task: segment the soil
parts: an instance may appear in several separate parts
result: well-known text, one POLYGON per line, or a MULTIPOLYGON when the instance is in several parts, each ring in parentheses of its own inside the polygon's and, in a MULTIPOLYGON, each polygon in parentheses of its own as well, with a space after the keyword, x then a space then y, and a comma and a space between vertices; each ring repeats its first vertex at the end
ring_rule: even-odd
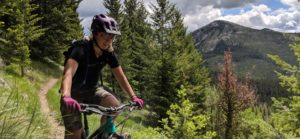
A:
POLYGON ((48 101, 46 95, 47 94, 49 89, 50 89, 54 86, 57 81, 57 79, 51 78, 43 85, 42 86, 38 94, 41 106, 41 110, 44 114, 46 116, 47 120, 51 127, 51 135, 53 136, 48 138, 55 139, 63 139, 64 137, 64 126, 56 120, 55 116, 56 116, 50 109, 48 103, 48 101))

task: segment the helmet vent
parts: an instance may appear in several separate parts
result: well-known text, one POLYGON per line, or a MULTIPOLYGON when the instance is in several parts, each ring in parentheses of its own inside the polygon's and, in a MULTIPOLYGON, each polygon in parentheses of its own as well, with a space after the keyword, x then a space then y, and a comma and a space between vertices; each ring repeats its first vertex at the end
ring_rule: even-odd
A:
POLYGON ((115 22, 111 21, 112 28, 113 27, 115 27, 115 25, 116 27, 115 22))
POLYGON ((103 18, 106 18, 106 16, 102 14, 99 15, 103 18))
POLYGON ((104 22, 105 28, 110 29, 109 23, 108 22, 104 22))

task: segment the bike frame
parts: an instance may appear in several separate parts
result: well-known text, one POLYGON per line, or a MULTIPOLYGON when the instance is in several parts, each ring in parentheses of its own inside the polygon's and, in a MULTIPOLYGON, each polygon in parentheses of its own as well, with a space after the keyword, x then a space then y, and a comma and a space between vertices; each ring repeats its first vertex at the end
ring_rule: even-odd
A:
MULTIPOLYGON (((93 139, 97 137, 98 138, 104 139, 108 138, 108 139, 112 137, 115 133, 116 135, 116 128, 114 124, 113 119, 111 116, 107 116, 107 120, 106 120, 105 124, 104 124, 94 131, 89 138, 89 139, 93 139)), ((88 136, 88 134, 85 135, 88 136)))

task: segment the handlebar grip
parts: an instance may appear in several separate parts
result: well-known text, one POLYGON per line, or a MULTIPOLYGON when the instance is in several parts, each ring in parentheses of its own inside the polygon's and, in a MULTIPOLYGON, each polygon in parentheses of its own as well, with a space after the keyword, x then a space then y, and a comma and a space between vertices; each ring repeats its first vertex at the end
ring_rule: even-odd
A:
POLYGON ((138 106, 140 105, 136 102, 131 102, 132 106, 140 107, 138 106))
POLYGON ((79 103, 80 107, 83 109, 89 106, 87 104, 79 103))

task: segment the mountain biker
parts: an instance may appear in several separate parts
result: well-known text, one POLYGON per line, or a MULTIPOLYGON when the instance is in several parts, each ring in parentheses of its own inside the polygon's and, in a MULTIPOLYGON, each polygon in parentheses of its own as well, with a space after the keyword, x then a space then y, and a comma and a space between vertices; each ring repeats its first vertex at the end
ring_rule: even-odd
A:
MULTIPOLYGON (((73 48, 67 58, 65 63, 63 76, 60 91, 62 96, 61 99, 61 112, 65 127, 65 138, 80 138, 83 130, 82 128, 81 115, 79 112, 80 108, 79 103, 83 102, 101 105, 105 107, 119 106, 120 102, 116 98, 106 87, 97 85, 99 78, 101 69, 108 63, 114 76, 124 92, 126 92, 133 102, 137 102, 141 108, 143 105, 143 100, 137 97, 123 72, 122 68, 119 64, 112 45, 114 37, 121 34, 117 22, 113 18, 103 14, 94 15, 91 26, 92 36, 88 42, 88 46, 78 46, 73 48)), ((102 124, 105 120, 105 116, 102 116, 101 120, 102 124)))

